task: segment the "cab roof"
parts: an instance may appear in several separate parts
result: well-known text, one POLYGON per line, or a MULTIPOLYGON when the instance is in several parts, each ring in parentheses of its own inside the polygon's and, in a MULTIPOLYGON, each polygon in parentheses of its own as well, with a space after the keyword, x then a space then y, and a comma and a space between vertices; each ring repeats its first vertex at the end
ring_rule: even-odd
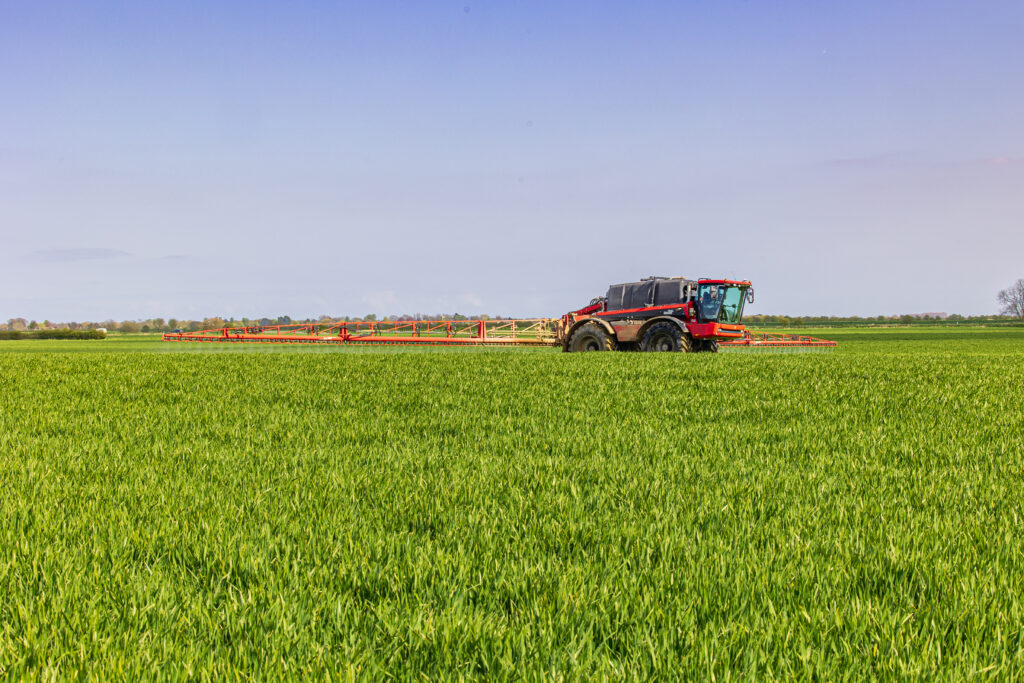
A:
POLYGON ((741 281, 725 279, 716 279, 702 278, 698 280, 698 284, 728 285, 741 286, 752 286, 751 281, 741 281))

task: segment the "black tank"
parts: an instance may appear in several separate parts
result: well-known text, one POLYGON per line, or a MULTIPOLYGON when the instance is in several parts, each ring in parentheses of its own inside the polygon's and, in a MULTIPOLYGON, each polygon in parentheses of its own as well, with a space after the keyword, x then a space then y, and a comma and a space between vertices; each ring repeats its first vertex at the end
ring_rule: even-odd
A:
POLYGON ((655 277, 636 282, 611 285, 606 296, 607 302, 606 311, 625 310, 655 306, 661 306, 682 303, 688 300, 687 285, 694 281, 679 277, 667 278, 655 277))

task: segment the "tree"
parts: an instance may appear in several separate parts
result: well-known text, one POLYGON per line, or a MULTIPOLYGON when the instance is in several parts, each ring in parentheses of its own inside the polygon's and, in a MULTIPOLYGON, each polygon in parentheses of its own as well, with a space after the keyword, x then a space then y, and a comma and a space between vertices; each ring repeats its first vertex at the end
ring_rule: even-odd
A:
POLYGON ((1001 308, 1000 312, 1020 320, 1024 320, 1024 279, 1018 279, 1015 283, 1008 288, 999 292, 997 298, 1001 308))

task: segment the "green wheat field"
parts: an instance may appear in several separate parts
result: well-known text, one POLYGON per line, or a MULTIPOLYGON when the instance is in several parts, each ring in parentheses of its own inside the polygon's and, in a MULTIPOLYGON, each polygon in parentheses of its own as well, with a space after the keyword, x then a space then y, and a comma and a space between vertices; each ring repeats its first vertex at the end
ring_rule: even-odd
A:
POLYGON ((1024 328, 814 331, 841 344, 833 352, 797 354, 565 354, 552 350, 189 347, 138 337, 89 341, 0 341, 0 677, 131 679, 143 678, 530 679, 708 679, 1020 678, 1024 662, 1024 328))

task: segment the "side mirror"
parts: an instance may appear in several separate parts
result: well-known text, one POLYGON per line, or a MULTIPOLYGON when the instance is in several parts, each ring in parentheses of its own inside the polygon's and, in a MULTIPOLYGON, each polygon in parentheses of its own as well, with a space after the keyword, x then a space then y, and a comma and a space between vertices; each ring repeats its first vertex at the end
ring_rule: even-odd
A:
POLYGON ((746 290, 746 299, 748 303, 753 304, 754 302, 754 289, 751 287, 746 290))

